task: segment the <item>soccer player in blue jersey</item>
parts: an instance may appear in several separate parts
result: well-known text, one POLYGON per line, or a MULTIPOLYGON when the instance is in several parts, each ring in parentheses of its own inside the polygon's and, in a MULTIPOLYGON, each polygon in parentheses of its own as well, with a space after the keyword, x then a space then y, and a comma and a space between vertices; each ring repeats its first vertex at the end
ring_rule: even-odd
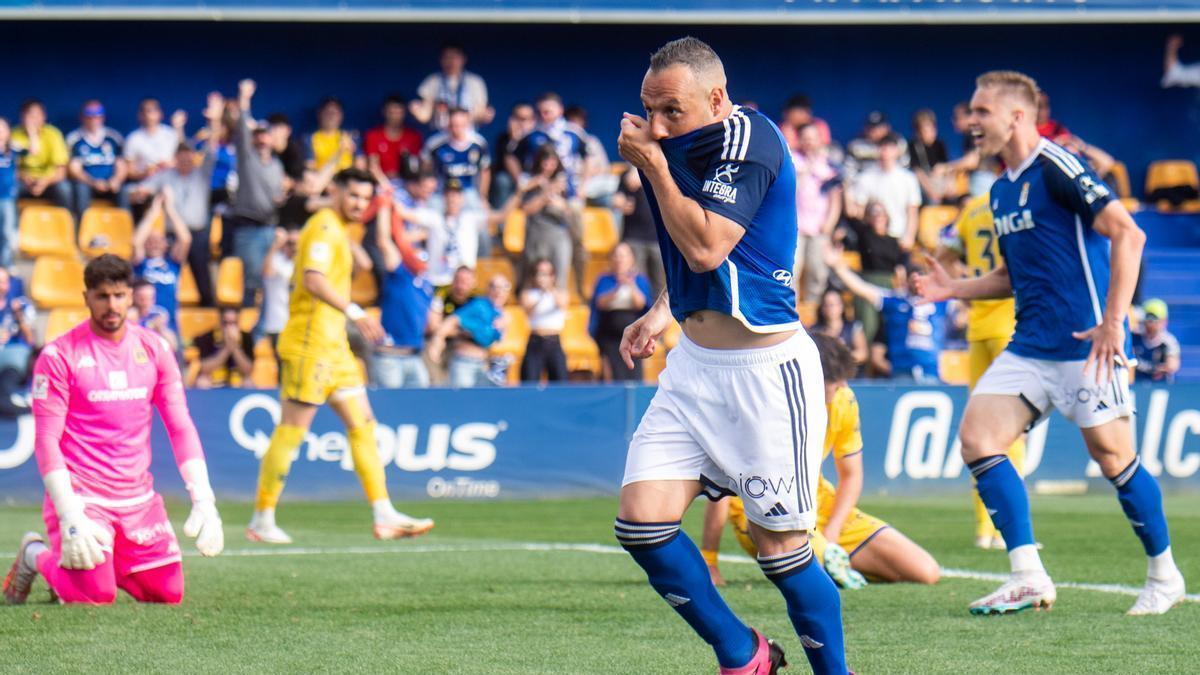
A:
POLYGON ((1013 575, 998 590, 970 604, 972 614, 997 614, 1052 606, 1056 591, 1040 560, 1033 533, 1028 498, 1021 478, 1004 453, 1006 448, 1053 407, 1079 426, 1089 453, 1115 487, 1120 504, 1149 557, 1147 582, 1128 614, 1163 614, 1185 596, 1184 580, 1173 560, 1159 485, 1142 465, 1133 448, 1133 402, 1129 392, 1129 349, 1126 317, 1134 290, 1145 236, 1122 205, 1083 162, 1052 142, 1040 138, 1036 128, 1038 89, 1032 78, 1009 70, 981 74, 970 107, 970 130, 982 156, 999 155, 1008 169, 990 188, 991 207, 1004 263, 984 276, 954 280, 932 260, 933 270, 916 281, 924 300, 1016 298, 1016 331, 1007 349, 990 366, 972 392, 960 428, 963 458, 976 480, 979 494, 1007 546, 1013 575))
POLYGON ((618 540, 647 574, 651 585, 715 652, 721 673, 767 675, 786 664, 780 647, 740 621, 714 588, 701 552, 680 529, 680 518, 701 492, 712 498, 736 493, 742 497, 764 573, 783 593, 789 615, 815 673, 846 673, 839 594, 834 584, 814 557, 806 534, 816 524, 816 494, 826 421, 822 372, 817 350, 798 320, 791 280, 796 237, 795 175, 784 138, 767 117, 729 101, 722 62, 709 46, 689 36, 666 44, 653 55, 640 92, 647 118, 625 114, 617 146, 622 156, 640 171, 653 212, 667 277, 667 288, 645 315, 626 329, 619 349, 627 364, 650 355, 674 316, 683 326, 679 346, 670 353, 655 396, 630 443, 615 529, 618 540))

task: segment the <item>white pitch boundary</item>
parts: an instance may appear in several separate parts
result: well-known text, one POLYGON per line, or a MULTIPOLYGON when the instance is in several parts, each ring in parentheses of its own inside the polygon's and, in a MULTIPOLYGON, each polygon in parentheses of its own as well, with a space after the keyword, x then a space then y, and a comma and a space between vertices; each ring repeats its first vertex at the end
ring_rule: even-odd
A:
MULTIPOLYGON (((307 547, 285 547, 233 549, 221 553, 226 557, 256 557, 334 555, 474 553, 483 552, 573 552, 609 555, 627 555, 623 548, 611 545, 577 543, 502 542, 493 544, 462 544, 395 546, 307 547)), ((1124 585, 1055 581, 1056 587, 1130 596, 1137 596, 1141 589, 1124 585)), ((1005 574, 942 567, 942 576, 946 578, 1003 582, 1009 577, 1005 574)), ((719 559, 723 562, 734 564, 758 564, 753 559, 743 556, 722 554, 719 559)), ((1185 602, 1200 603, 1200 594, 1189 594, 1184 597, 1185 602)), ((196 551, 183 554, 189 557, 200 557, 196 551)))

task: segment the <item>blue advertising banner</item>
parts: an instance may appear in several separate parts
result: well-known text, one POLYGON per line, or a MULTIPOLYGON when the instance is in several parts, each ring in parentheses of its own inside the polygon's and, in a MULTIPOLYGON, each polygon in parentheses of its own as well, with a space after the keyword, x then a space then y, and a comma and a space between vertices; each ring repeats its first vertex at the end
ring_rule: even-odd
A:
MULTIPOLYGON (((377 417, 379 449, 388 471, 388 483, 396 499, 442 499, 540 498, 615 494, 619 490, 626 445, 654 392, 650 387, 567 386, 543 388, 452 390, 376 390, 370 394, 377 417)), ((863 418, 865 490, 870 493, 904 494, 965 491, 970 482, 957 450, 956 431, 967 394, 961 387, 898 387, 874 384, 855 384, 863 418)), ((220 498, 246 500, 253 495, 259 461, 280 411, 273 391, 189 391, 188 398, 207 456, 214 486, 220 498)), ((1200 489, 1200 385, 1180 385, 1170 388, 1135 387, 1139 413, 1135 441, 1146 466, 1168 490, 1200 489)), ((330 410, 320 411, 291 471, 286 498, 309 500, 354 499, 361 494, 352 466, 344 431, 330 410)), ((1027 477, 1033 489, 1074 491, 1104 484, 1094 464, 1090 464, 1076 428, 1056 414, 1029 434, 1027 477)), ((33 456, 33 419, 0 420, 0 501, 35 502, 41 500, 41 485, 33 456)), ((167 495, 185 496, 163 429, 157 423, 153 436, 155 487, 167 495)))

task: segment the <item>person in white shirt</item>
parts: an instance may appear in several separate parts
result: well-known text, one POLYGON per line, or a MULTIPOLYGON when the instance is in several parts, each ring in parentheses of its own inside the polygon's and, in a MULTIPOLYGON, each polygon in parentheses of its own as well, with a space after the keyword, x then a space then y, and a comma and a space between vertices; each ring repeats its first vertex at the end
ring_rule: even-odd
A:
POLYGON ((1166 39, 1164 61, 1164 70, 1161 85, 1164 88, 1175 86, 1181 86, 1200 87, 1200 63, 1184 64, 1180 61, 1178 54, 1183 44, 1183 37, 1179 34, 1173 34, 1166 39))
POLYGON ((263 303, 260 329, 270 340, 274 351, 280 333, 286 324, 289 316, 289 304, 290 284, 295 265, 294 261, 299 235, 299 230, 289 230, 279 227, 275 231, 275 238, 264 260, 262 271, 263 279, 263 303))
POLYGON ((889 235, 898 239, 903 250, 911 250, 916 241, 918 222, 918 209, 922 202, 919 183, 915 174, 899 165, 900 150, 898 146, 898 138, 892 133, 880 141, 878 165, 864 170, 857 178, 847 194, 846 213, 848 217, 861 219, 867 202, 876 201, 883 205, 889 216, 889 235))
POLYGON ((419 99, 410 102, 410 111, 418 121, 439 130, 446 129, 450 109, 461 108, 470 111, 473 123, 481 125, 491 123, 496 111, 488 104, 488 94, 485 82, 479 75, 465 70, 467 60, 464 49, 460 45, 448 43, 441 47, 440 64, 441 70, 426 77, 417 89, 419 99))
POLYGON ((465 198, 461 183, 452 178, 447 180, 443 196, 444 202, 444 212, 435 218, 422 218, 422 223, 428 230, 426 245, 429 265, 425 276, 436 287, 448 286, 452 281, 456 270, 463 266, 474 269, 477 263, 480 228, 486 228, 486 214, 478 210, 465 209, 465 198))
POLYGON ((133 131, 127 136, 122 154, 128 166, 129 181, 142 181, 161 170, 172 167, 180 139, 176 130, 162 122, 163 115, 159 102, 151 97, 141 101, 138 110, 139 128, 133 131))

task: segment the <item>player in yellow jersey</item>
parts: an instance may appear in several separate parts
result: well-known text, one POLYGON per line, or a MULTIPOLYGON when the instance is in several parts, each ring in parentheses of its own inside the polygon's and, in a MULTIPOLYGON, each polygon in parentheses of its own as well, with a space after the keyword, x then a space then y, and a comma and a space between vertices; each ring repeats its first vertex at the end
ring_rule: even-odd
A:
MULTIPOLYGON (((947 268, 951 268, 947 261, 952 258, 965 263, 965 274, 975 277, 989 273, 1003 263, 995 232, 987 192, 966 202, 959 217, 948 236, 943 237, 942 250, 938 256, 947 268)), ((967 331, 969 370, 969 389, 973 388, 991 364, 1006 348, 1015 330, 1015 301, 1012 297, 998 300, 970 300, 967 331)), ((976 520, 975 545, 980 548, 1005 549, 1004 544, 977 492, 973 490, 973 500, 976 520)), ((1023 472, 1025 449, 1024 439, 1018 439, 1008 450, 1009 459, 1019 474, 1023 472)))
POLYGON ((349 346, 346 323, 349 319, 370 343, 382 338, 382 327, 360 307, 349 300, 354 259, 346 225, 360 222, 375 193, 372 175, 358 169, 346 169, 335 175, 331 189, 333 206, 316 212, 302 228, 296 252, 288 321, 279 337, 281 417, 261 463, 254 513, 246 534, 249 540, 283 544, 292 540, 275 522, 275 510, 290 467, 319 407, 327 402, 344 423, 354 467, 373 510, 375 538, 390 539, 423 534, 433 527, 432 520, 412 518, 395 510, 389 499, 375 437, 376 423, 357 364, 349 346))
MULTIPOLYGON (((940 567, 929 553, 884 521, 859 510, 856 505, 863 486, 862 447, 858 402, 846 381, 855 369, 854 359, 848 348, 836 338, 815 333, 812 337, 818 349, 824 373, 828 419, 825 440, 824 457, 833 456, 838 477, 838 487, 822 476, 817 490, 817 528, 809 534, 814 556, 825 563, 827 571, 843 586, 854 587, 854 583, 838 579, 838 558, 848 553, 850 569, 876 581, 935 584, 940 576, 940 567)), ((710 508, 706 515, 703 552, 715 579, 719 579, 716 563, 716 550, 722 525, 712 519, 719 518, 720 510, 710 508), (714 528, 718 536, 714 543, 709 537, 714 528)), ((738 498, 728 498, 729 516, 740 544, 752 557, 757 555, 757 548, 747 532, 747 524, 738 498)))

